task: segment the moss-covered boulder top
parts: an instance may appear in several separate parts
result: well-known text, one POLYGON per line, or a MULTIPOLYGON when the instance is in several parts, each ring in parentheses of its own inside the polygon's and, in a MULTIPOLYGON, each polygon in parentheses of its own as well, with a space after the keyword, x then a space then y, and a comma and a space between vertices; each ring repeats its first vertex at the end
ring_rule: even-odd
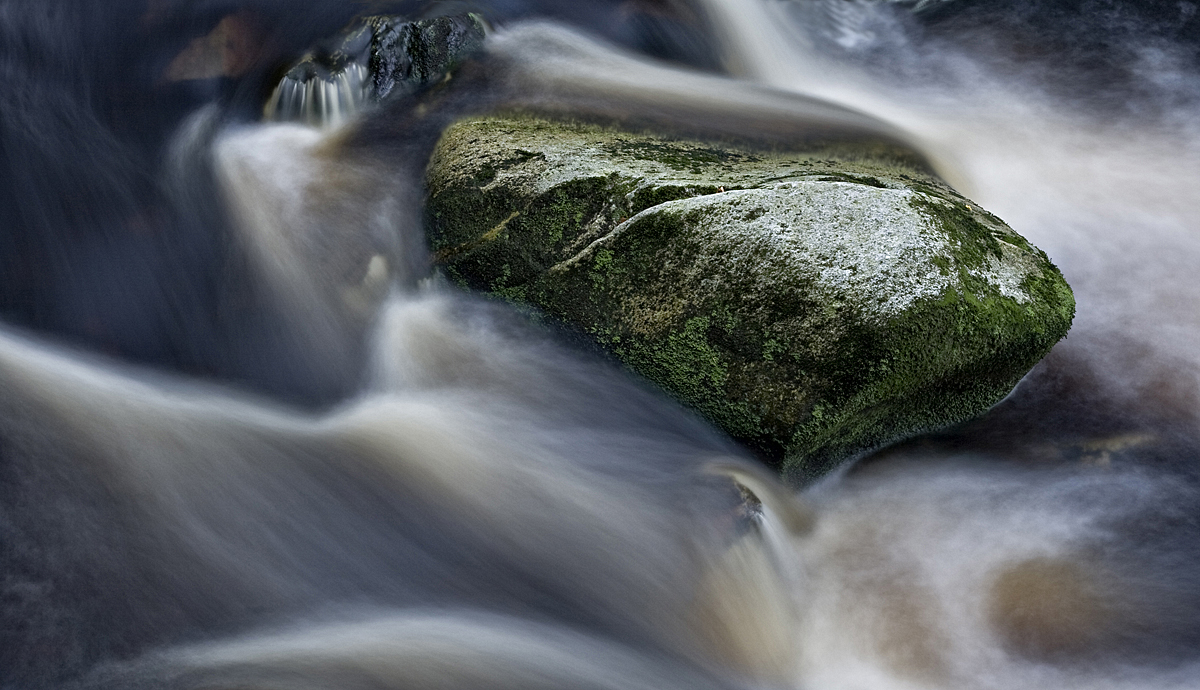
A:
POLYGON ((428 168, 428 231, 434 255, 451 280, 535 306, 588 332, 623 362, 802 480, 822 473, 847 457, 901 437, 967 419, 999 401, 1068 329, 1075 309, 1071 291, 1048 258, 1001 222, 926 173, 877 156, 877 147, 769 154, 580 125, 522 118, 462 121, 447 131, 428 168))

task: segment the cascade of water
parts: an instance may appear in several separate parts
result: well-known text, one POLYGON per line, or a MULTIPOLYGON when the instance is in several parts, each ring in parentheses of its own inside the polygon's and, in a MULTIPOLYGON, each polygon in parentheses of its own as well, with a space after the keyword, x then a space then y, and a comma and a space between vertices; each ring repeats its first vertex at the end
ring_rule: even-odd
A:
POLYGON ((419 162, 389 158, 425 150, 397 109, 362 112, 370 75, 358 61, 329 74, 285 77, 266 106, 275 118, 347 125, 338 131, 281 123, 229 124, 211 107, 181 122, 165 157, 169 177, 160 196, 141 194, 139 176, 96 182, 55 154, 88 134, 97 178, 135 164, 99 115, 46 85, 65 71, 13 46, 53 44, 45 14, 0 1, 0 36, 16 35, 27 11, 30 37, 0 42, 0 69, 21 96, 0 104, 3 115, 42 103, 46 124, 27 113, 0 119, 0 156, 27 193, 0 206, 13 228, 56 231, 73 242, 77 216, 161 237, 164 256, 204 232, 223 239, 200 266, 246 283, 203 303, 207 283, 188 272, 128 292, 158 288, 163 322, 187 321, 192 335, 238 311, 230 341, 178 339, 256 367, 357 383, 336 405, 305 409, 239 389, 256 383, 216 356, 204 360, 225 382, 202 381, 206 366, 168 374, 68 349, 0 326, 0 688, 825 688, 853 690, 1200 687, 1199 490, 1194 478, 1200 286, 1195 285, 1198 136, 1186 96, 1198 84, 1194 70, 1161 67, 1154 125, 1097 121, 956 43, 922 44, 887 3, 852 3, 870 32, 839 44, 797 25, 815 7, 774 0, 704 0, 737 81, 648 61, 547 22, 506 26, 489 38, 485 58, 501 102, 676 120, 701 131, 785 140, 801 131, 866 134, 916 142, 949 178, 1060 261, 1081 300, 1076 334, 990 417, 954 435, 924 439, 793 495, 711 428, 617 368, 573 349, 511 308, 452 290, 432 274, 421 240, 419 162), (87 189, 88 211, 61 212, 65 179, 87 189), (1171 386, 1144 383, 1166 370, 1171 386))
POLYGON ((351 62, 342 69, 328 74, 285 75, 273 91, 264 108, 265 119, 279 121, 298 121, 313 125, 324 124, 336 127, 355 115, 369 96, 370 86, 368 68, 356 62, 351 62))

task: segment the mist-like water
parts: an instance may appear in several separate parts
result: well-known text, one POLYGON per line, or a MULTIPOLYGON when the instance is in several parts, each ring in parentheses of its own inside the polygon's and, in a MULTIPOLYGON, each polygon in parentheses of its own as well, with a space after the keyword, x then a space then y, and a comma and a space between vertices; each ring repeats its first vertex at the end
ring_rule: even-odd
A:
MULTIPOLYGON (((1183 45, 1160 39, 1106 91, 1107 67, 1093 68, 1099 96, 1092 100, 1047 77, 1045 60, 999 50, 1012 37, 960 18, 916 20, 903 5, 861 1, 709 0, 583 9, 551 3, 494 3, 495 32, 441 100, 415 97, 330 118, 289 82, 289 107, 333 127, 254 122, 270 92, 272 60, 340 29, 349 11, 315 5, 301 21, 264 2, 240 30, 260 33, 260 74, 182 84, 161 82, 162 67, 205 26, 205 7, 37 10, 6 2, 0 70, 16 95, 0 105, 0 152, 12 180, 0 200, 4 224, 0 372, 0 688, 996 688, 1190 688, 1200 686, 1200 485, 1196 483, 1197 259, 1198 74, 1183 45), (577 340, 512 307, 459 292, 436 277, 421 238, 420 175, 439 128, 457 114, 518 106, 775 144, 829 136, 878 136, 913 146, 949 181, 1049 253, 1074 287, 1079 305, 1074 330, 1008 399, 981 420, 895 446, 795 495, 728 439, 577 340), (731 73, 727 76, 647 59, 610 41, 731 73)), ((1114 19, 1092 22, 1122 42, 1139 33, 1114 19)), ((1059 45, 1073 45, 1070 23, 1051 31, 1059 45)))
MULTIPOLYGON (((972 53, 971 44, 987 40, 974 28, 958 41, 940 35, 921 45, 902 16, 870 3, 805 3, 785 2, 713 3, 714 13, 723 18, 730 64, 752 80, 868 111, 910 134, 953 185, 1002 217, 1053 257, 1076 291, 1081 306, 1067 348, 1103 348, 1104 337, 1131 337, 1164 357, 1195 362, 1196 292, 1184 269, 1200 252, 1195 230, 1200 203, 1188 190, 1200 171, 1199 121, 1193 116, 1200 85, 1194 66, 1184 59, 1187 49, 1155 46, 1152 37, 1120 36, 1113 41, 1146 41, 1140 51, 1162 55, 1122 67, 1139 80, 1137 91, 1111 87, 1112 74, 1081 75, 1082 87, 1096 90, 1091 103, 1056 96, 1055 86, 1039 79, 1041 70, 1071 69, 1069 54, 1058 57, 1064 65, 1011 65, 987 47, 972 53), (853 19, 821 24, 812 16, 826 6, 848 5, 858 11, 853 19), (821 44, 856 31, 857 38, 847 50, 821 51, 821 44)), ((1069 14, 1059 32, 1096 31, 1094 24, 1072 28, 1069 14)), ((1176 376, 1195 376, 1172 363, 1176 376)))

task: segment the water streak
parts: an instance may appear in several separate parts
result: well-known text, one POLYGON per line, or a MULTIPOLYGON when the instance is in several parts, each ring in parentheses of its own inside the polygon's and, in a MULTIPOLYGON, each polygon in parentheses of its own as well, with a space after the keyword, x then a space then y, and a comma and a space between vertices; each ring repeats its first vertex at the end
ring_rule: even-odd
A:
MULTIPOLYGON (((166 239, 129 244, 138 262, 193 267, 178 273, 100 273, 180 330, 162 340, 194 347, 154 369, 0 326, 0 688, 823 688, 846 689, 1200 688, 1200 484, 1196 480, 1200 289, 1194 281, 1200 131, 1186 107, 1200 91, 1196 70, 1159 55, 1154 85, 1126 96, 1155 102, 1154 119, 1104 121, 979 46, 925 34, 893 4, 708 0, 701 7, 718 37, 731 78, 654 62, 547 20, 501 26, 443 100, 401 99, 369 112, 359 107, 368 78, 356 62, 335 75, 283 79, 266 105, 277 117, 338 126, 238 122, 211 104, 175 121, 161 154, 163 189, 152 192, 110 171, 137 169, 121 138, 73 92, 57 101, 89 128, 34 127, 34 109, 0 123, 0 156, 34 192, 2 207, 16 232, 39 230, 39 254, 9 240, 18 257, 64 256, 50 282, 74 305, 74 217, 166 239), (452 289, 432 271, 421 236, 419 173, 440 121, 470 110, 517 106, 798 146, 809 137, 871 137, 918 148, 953 183, 1051 253, 1078 292, 1077 330, 1005 403, 973 425, 902 445, 795 494, 709 426, 572 338, 523 312, 452 289), (89 135, 97 142, 85 176, 54 153, 89 135), (85 189, 88 205, 55 211, 63 177, 85 189), (864 29, 852 36, 800 24, 815 17, 864 29)), ((20 45, 53 45, 51 18, 0 2, 5 34, 39 36, 0 44, 0 66, 21 94, 57 94, 20 45)))

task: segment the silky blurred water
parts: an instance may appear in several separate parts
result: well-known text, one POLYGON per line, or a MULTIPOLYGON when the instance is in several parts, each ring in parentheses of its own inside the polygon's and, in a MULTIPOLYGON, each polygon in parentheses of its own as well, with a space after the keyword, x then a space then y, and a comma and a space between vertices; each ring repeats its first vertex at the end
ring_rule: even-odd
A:
POLYGON ((1200 687, 1200 486, 1197 482, 1197 291, 1200 74, 1193 3, 751 0, 571 3, 499 1, 474 5, 493 26, 483 51, 435 97, 420 94, 342 115, 325 127, 260 121, 282 69, 363 9, 337 3, 0 3, 0 161, 0 392, 0 688, 1117 688, 1200 687), (460 115, 516 107, 779 146, 825 136, 883 138, 912 148, 953 185, 1049 253, 1077 293, 1075 328, 1007 399, 979 420, 902 442, 806 488, 785 487, 749 453, 578 338, 523 309, 457 291, 432 271, 422 235, 421 174, 441 128, 460 115))

